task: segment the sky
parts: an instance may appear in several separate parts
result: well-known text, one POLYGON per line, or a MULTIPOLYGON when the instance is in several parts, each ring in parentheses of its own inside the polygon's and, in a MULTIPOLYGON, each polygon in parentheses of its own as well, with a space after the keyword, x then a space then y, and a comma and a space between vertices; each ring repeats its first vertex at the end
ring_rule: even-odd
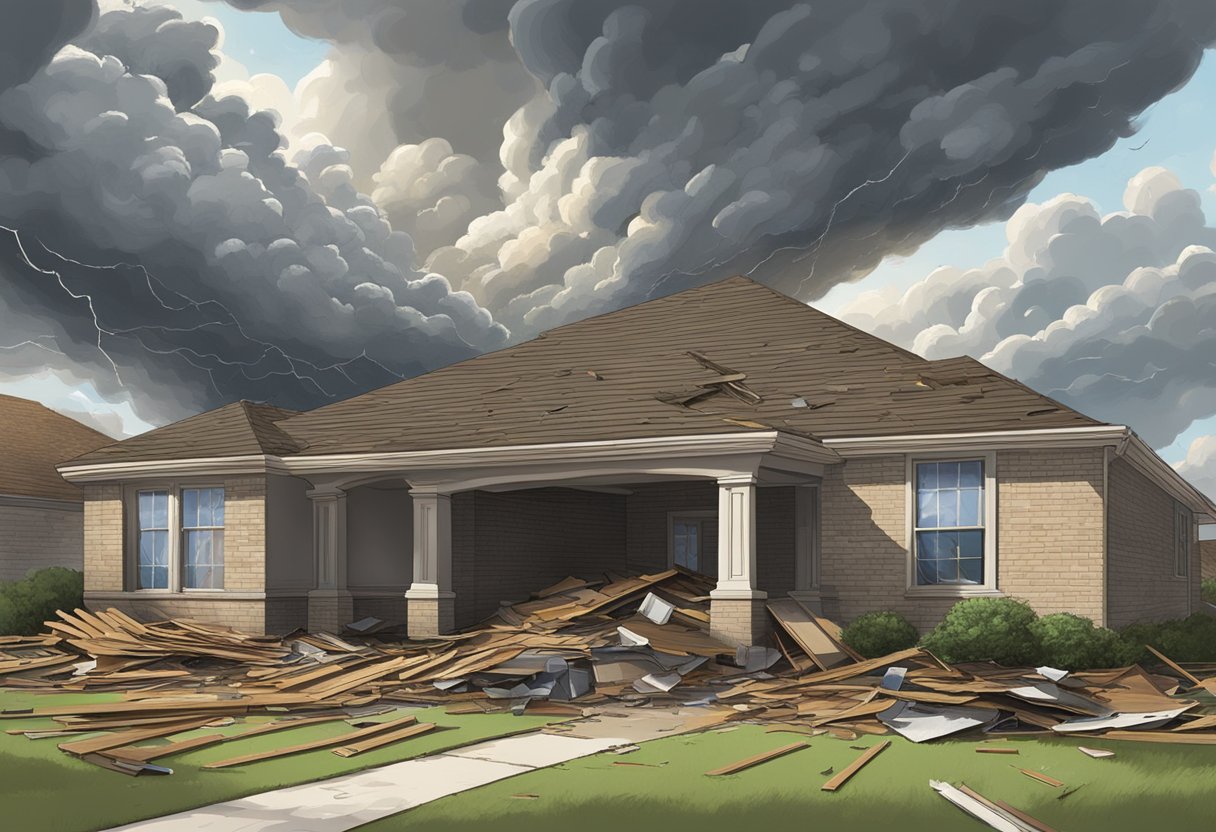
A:
POLYGON ((1215 172, 1216 8, 1201 0, 1044 3, 878 1, 850 11, 766 0, 750 4, 657 0, 644 9, 608 0, 372 0, 359 4, 304 0, 100 0, 47 0, 27 16, 28 63, 0 92, 0 277, 8 285, 0 314, 0 391, 35 398, 116 435, 129 435, 243 396, 303 409, 533 336, 549 327, 733 273, 744 273, 931 358, 965 352, 1091 415, 1132 426, 1200 487, 1216 490, 1215 264, 1215 172))

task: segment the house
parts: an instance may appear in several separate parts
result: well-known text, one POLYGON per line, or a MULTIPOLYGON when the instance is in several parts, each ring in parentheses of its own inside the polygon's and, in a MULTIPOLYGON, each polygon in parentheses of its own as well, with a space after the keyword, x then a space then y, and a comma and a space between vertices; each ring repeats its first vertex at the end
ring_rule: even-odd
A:
POLYGON ((186 615, 254 630, 329 629, 368 615, 407 623, 412 636, 428 636, 472 624, 508 601, 569 575, 659 571, 674 565, 712 575, 711 632, 734 643, 755 643, 766 635, 766 598, 789 595, 843 623, 874 609, 897 609, 920 627, 929 628, 960 598, 1009 595, 1027 599, 1041 612, 1072 611, 1109 625, 1185 615, 1200 605, 1196 522, 1216 522, 1216 508, 1125 426, 1100 423, 966 358, 928 361, 745 278, 736 277, 553 329, 535 339, 304 413, 241 401, 81 456, 59 470, 86 492, 86 600, 145 616, 186 615))
POLYGON ((33 401, 0 394, 0 572, 0 582, 22 579, 30 571, 57 565, 80 570, 83 564, 83 496, 81 488, 65 481, 56 470, 57 463, 114 442, 111 438, 33 401))

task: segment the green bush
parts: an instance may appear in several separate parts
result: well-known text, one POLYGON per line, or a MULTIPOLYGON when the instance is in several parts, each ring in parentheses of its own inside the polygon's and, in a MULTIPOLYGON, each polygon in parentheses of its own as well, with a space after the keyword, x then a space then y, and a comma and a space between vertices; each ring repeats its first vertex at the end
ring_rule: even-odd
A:
POLYGON ((915 646, 918 638, 918 633, 915 627, 902 616, 892 611, 874 611, 861 616, 842 629, 841 639, 848 646, 866 658, 876 658, 915 646))
POLYGON ((1133 660, 1125 643, 1116 632, 1103 627, 1096 627, 1090 619, 1069 613, 1058 613, 1044 616, 1030 623, 1029 629, 1042 648, 1038 660, 1049 666, 1073 671, 1090 669, 1122 667, 1133 660))
POLYGON ((956 603, 937 627, 921 641, 921 646, 947 662, 992 661, 1008 666, 1025 666, 1035 664, 1041 651, 1040 643, 1031 628, 1037 614, 1026 602, 1010 598, 972 598, 956 603))
POLYGON ((1216 618, 1202 613, 1196 613, 1187 618, 1163 622, 1144 622, 1131 625, 1123 629, 1120 635, 1125 647, 1128 663, 1155 664, 1160 660, 1147 651, 1146 645, 1150 645, 1177 662, 1216 662, 1216 618))
POLYGON ((1216 577, 1202 581, 1202 599, 1207 603, 1216 605, 1216 577))
POLYGON ((32 572, 21 580, 0 584, 0 634, 32 635, 44 631, 43 622, 53 617, 56 609, 71 610, 83 606, 83 576, 81 572, 59 567, 52 567, 32 572))

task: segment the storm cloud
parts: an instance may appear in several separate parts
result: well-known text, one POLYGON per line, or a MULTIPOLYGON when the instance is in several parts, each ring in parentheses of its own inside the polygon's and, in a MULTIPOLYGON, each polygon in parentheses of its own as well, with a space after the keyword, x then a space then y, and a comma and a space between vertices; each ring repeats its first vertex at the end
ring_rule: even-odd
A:
MULTIPOLYGON (((0 222, 20 236, 0 239, 4 279, 24 284, 4 297, 10 313, 53 318, 64 332, 52 339, 67 361, 92 366, 104 395, 132 398, 147 417, 159 421, 240 396, 306 407, 440 365, 565 322, 741 271, 806 300, 867 273, 888 253, 907 252, 942 229, 1010 215, 1047 171, 1094 157, 1134 130, 1137 114, 1190 77, 1216 33, 1216 10, 1208 0, 1029 0, 879 0, 863 4, 662 0, 632 5, 604 0, 227 0, 250 13, 279 13, 290 28, 333 43, 332 55, 299 86, 290 136, 274 116, 215 86, 217 28, 141 6, 110 11, 25 52, 0 99, 0 127, 19 138, 0 160, 0 222), (55 255, 87 263, 129 265, 93 270, 55 255)), ((43 350, 27 345, 0 358, 15 363, 43 350)))
POLYGON ((1198 196, 1166 169, 1153 166, 1132 177, 1124 193, 1124 210, 1102 216, 1088 198, 1070 194, 1020 208, 1006 225, 1008 244, 1003 255, 976 269, 941 268, 907 290, 866 293, 841 312, 845 320, 933 359, 967 353, 1039 390, 1104 420, 1133 426, 1156 447, 1168 445, 1194 421, 1216 413, 1216 229, 1207 224, 1198 196))

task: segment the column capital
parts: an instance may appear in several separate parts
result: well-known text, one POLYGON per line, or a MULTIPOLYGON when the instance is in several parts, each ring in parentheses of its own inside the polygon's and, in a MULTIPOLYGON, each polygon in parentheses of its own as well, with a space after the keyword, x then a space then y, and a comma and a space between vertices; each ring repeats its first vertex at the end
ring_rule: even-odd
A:
POLYGON ((755 474, 747 473, 738 473, 718 477, 717 482, 720 487, 734 487, 752 485, 756 485, 758 480, 755 474))
POLYGON ((451 493, 439 486, 431 485, 411 485, 408 492, 412 497, 431 498, 451 500, 451 493))
POLYGON ((326 485, 308 490, 304 493, 310 500, 317 501, 344 499, 347 495, 346 491, 335 486, 330 486, 326 485))

